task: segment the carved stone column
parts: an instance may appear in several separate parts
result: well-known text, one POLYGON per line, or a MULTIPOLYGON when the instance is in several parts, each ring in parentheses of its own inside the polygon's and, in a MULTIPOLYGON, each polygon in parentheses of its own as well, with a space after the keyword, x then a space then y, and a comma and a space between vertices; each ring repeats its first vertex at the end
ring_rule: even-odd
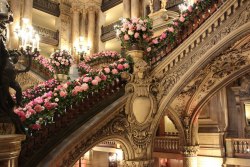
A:
POLYGON ((17 49, 18 47, 18 38, 14 31, 15 31, 15 29, 20 27, 21 11, 21 5, 20 0, 11 0, 10 3, 11 9, 13 13, 14 21, 13 23, 9 25, 10 30, 9 28, 10 37, 8 45, 8 48, 13 49, 17 49))
POLYGON ((140 17, 140 0, 131 0, 131 18, 136 17, 140 17))
POLYGON ((92 6, 88 8, 88 43, 89 43, 91 47, 90 52, 90 54, 93 54, 95 50, 94 42, 95 36, 95 26, 96 12, 95 8, 92 6))
POLYGON ((21 148, 21 141, 25 140, 26 136, 25 135, 21 135, 13 134, 11 135, 0 135, 0 166, 7 167, 17 167, 18 165, 18 159, 21 148))
POLYGON ((123 18, 130 18, 131 16, 131 0, 123 0, 123 18))
POLYGON ((26 18, 28 18, 30 22, 30 25, 32 25, 32 14, 33 4, 33 0, 25 0, 24 3, 23 17, 26 18))
POLYGON ((153 166, 152 149, 153 139, 155 126, 152 123, 154 119, 157 110, 156 89, 156 82, 154 82, 153 78, 149 76, 150 67, 143 59, 143 51, 138 50, 137 50, 127 52, 133 58, 134 64, 134 72, 129 76, 124 74, 122 78, 126 78, 130 81, 126 86, 126 93, 128 96, 125 112, 127 116, 127 121, 129 125, 127 129, 128 133, 128 138, 133 148, 134 156, 126 160, 125 166, 144 167, 149 167, 153 166))
POLYGON ((197 167, 197 153, 199 149, 199 146, 184 146, 183 149, 183 167, 197 167))
POLYGON ((81 13, 81 17, 80 28, 80 36, 83 36, 86 40, 86 21, 87 13, 84 8, 81 13))
POLYGON ((72 48, 74 60, 79 61, 78 54, 74 48, 74 47, 78 45, 79 37, 79 29, 80 10, 77 5, 78 4, 73 4, 72 7, 72 48))
POLYGON ((71 23, 70 8, 69 6, 62 3, 61 5, 60 3, 60 16, 58 20, 58 28, 60 32, 59 35, 59 48, 63 50, 65 49, 69 51, 70 51, 71 47, 70 45, 71 27, 72 29, 71 23))

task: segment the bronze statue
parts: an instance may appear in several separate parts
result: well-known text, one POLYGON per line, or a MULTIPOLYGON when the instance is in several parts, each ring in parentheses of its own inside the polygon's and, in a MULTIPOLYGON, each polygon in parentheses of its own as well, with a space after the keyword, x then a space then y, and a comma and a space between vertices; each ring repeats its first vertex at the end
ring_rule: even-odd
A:
MULTIPOLYGON (((17 89, 19 89, 20 88, 16 85, 15 78, 17 70, 16 72, 11 66, 11 62, 12 60, 14 64, 14 61, 17 53, 11 52, 12 56, 11 57, 6 47, 6 24, 7 24, 13 21, 12 13, 9 5, 7 1, 5 0, 0 0, 0 123, 14 123, 16 131, 16 133, 25 133, 25 131, 19 118, 13 111, 13 108, 15 104, 10 94, 9 89, 10 85, 11 86, 17 89), (11 71, 13 72, 12 76, 11 76, 7 73, 11 71), (9 82, 11 81, 12 83, 9 82)), ((17 95, 18 93, 20 97, 20 91, 22 90, 17 90, 17 95)))

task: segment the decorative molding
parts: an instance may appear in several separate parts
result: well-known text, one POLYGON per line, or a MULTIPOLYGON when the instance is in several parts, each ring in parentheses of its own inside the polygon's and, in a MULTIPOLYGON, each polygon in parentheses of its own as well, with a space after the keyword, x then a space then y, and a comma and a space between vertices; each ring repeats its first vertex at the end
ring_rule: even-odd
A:
POLYGON ((104 42, 108 41, 115 38, 116 37, 116 33, 114 29, 114 25, 121 23, 119 22, 121 21, 117 21, 111 24, 106 26, 102 26, 101 29, 101 41, 104 42))
POLYGON ((170 91, 188 70, 211 48, 230 33, 238 28, 248 22, 250 17, 249 13, 250 9, 250 2, 245 2, 247 3, 238 10, 240 11, 235 12, 235 14, 231 19, 227 18, 228 20, 222 24, 219 28, 216 29, 219 31, 214 32, 202 43, 196 49, 189 53, 189 56, 186 56, 186 58, 182 60, 182 63, 180 63, 174 67, 171 71, 168 71, 164 73, 160 72, 158 74, 152 73, 152 75, 156 75, 157 77, 158 78, 162 80, 159 87, 160 91, 159 95, 158 96, 158 100, 160 100, 164 95, 168 95, 170 91))
POLYGON ((183 152, 182 152, 185 157, 193 157, 197 156, 197 153, 199 149, 199 146, 184 146, 183 148, 183 152))
POLYGON ((36 9, 40 10, 44 12, 55 16, 58 17, 60 16, 60 3, 55 2, 48 0, 33 0, 33 7, 36 9))
POLYGON ((39 35, 41 39, 39 40, 43 43, 49 44, 54 46, 58 46, 59 42, 59 32, 58 30, 56 31, 51 30, 46 28, 35 25, 33 25, 34 28, 39 35))
POLYGON ((102 12, 104 12, 110 9, 111 8, 116 6, 123 2, 123 0, 102 0, 102 3, 101 8, 102 12))

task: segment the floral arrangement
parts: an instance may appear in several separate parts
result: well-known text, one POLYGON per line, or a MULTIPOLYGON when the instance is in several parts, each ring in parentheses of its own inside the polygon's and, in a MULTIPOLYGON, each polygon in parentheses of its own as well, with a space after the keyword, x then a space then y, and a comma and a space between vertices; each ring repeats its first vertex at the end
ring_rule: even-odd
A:
POLYGON ((64 50, 62 51, 57 51, 50 56, 50 61, 57 74, 68 74, 70 67, 73 61, 71 56, 68 51, 64 50))
POLYGON ((113 62, 121 58, 121 55, 114 51, 103 51, 84 58, 84 61, 80 62, 78 65, 78 71, 83 75, 87 73, 90 73, 97 72, 99 67, 96 69, 93 67, 100 64, 107 64, 111 62, 113 62))
POLYGON ((50 123, 52 123, 55 112, 59 112, 60 114, 64 114, 65 110, 73 104, 87 97, 89 93, 95 92, 104 89, 106 85, 119 80, 121 73, 130 69, 128 62, 123 58, 101 69, 100 69, 94 73, 89 73, 73 81, 67 81, 69 82, 59 84, 56 80, 51 80, 41 84, 34 88, 26 91, 24 94, 26 103, 24 107, 20 107, 15 109, 14 111, 21 119, 23 123, 28 129, 32 130, 36 130, 41 129, 41 126, 45 126, 50 123))
POLYGON ((41 55, 35 57, 33 57, 33 60, 32 65, 37 67, 34 67, 40 69, 40 71, 44 72, 45 73, 49 74, 49 76, 54 76, 52 75, 56 72, 55 71, 52 65, 51 64, 49 59, 41 55))
POLYGON ((211 1, 213 0, 197 0, 191 5, 181 6, 182 10, 180 17, 178 19, 174 20, 172 24, 167 25, 166 31, 164 31, 161 35, 157 37, 152 39, 148 48, 147 49, 148 55, 147 57, 151 59, 154 63, 156 60, 157 62, 156 57, 152 57, 153 55, 156 56, 158 55, 154 53, 159 53, 163 51, 167 53, 169 52, 185 39, 189 35, 196 29, 197 29, 199 25, 203 23, 205 19, 211 15, 218 7, 222 2, 219 0, 211 1))
POLYGON ((88 56, 84 58, 84 62, 87 64, 88 64, 92 65, 90 64, 100 63, 108 61, 115 61, 119 59, 121 57, 120 54, 119 54, 115 51, 104 51, 94 54, 90 55, 92 56, 88 56))
POLYGON ((83 75, 90 72, 92 70, 94 70, 90 67, 91 66, 87 64, 83 61, 84 62, 80 62, 78 65, 78 71, 79 71, 81 75, 83 75))
POLYGON ((144 18, 133 18, 131 19, 127 18, 121 20, 121 24, 119 25, 115 25, 114 28, 116 31, 117 36, 121 41, 121 46, 128 50, 133 49, 143 49, 143 50, 147 48, 148 44, 151 39, 153 35, 152 26, 152 20, 148 18, 142 19, 144 18))

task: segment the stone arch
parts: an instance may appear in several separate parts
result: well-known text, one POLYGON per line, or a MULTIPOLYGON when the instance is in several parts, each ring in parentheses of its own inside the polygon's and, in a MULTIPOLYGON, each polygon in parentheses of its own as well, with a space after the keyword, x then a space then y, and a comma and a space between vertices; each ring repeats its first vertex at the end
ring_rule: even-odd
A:
POLYGON ((107 140, 111 140, 116 142, 120 144, 121 144, 121 149, 123 150, 124 154, 124 159, 126 160, 132 157, 134 157, 134 154, 133 149, 129 144, 129 143, 126 139, 121 136, 115 135, 111 135, 113 136, 109 136, 101 138, 97 140, 90 145, 87 146, 89 147, 85 147, 84 150, 81 150, 81 154, 77 155, 79 156, 74 157, 74 161, 71 161, 71 163, 67 165, 73 166, 72 165, 76 163, 78 159, 82 156, 89 150, 100 143, 107 140))
MULTIPOLYGON (((224 50, 225 50, 234 44, 239 40, 250 33, 250 24, 249 19, 247 22, 239 27, 235 30, 231 32, 230 32, 208 51, 206 51, 204 55, 200 55, 200 58, 196 61, 194 61, 194 63, 191 68, 187 70, 187 72, 182 76, 178 76, 181 78, 175 80, 174 82, 176 82, 171 90, 164 96, 160 99, 158 110, 158 114, 155 116, 158 125, 163 114, 171 104, 184 88, 195 76, 195 72, 202 70, 205 67, 224 50)), ((185 115, 181 115, 180 114, 179 119, 182 124, 182 127, 184 127, 185 119, 185 115)), ((190 126, 190 118, 188 118, 187 123, 188 121, 190 126)), ((190 142, 189 142, 185 144, 194 144, 190 142)), ((159 82, 163 82, 165 81, 161 81, 159 82)), ((174 114, 177 115, 178 117, 178 114, 174 114)), ((172 111, 175 112, 175 110, 172 111)), ((194 121, 194 119, 191 120, 194 121)))
MULTIPOLYGON (((197 103, 197 106, 193 112, 192 115, 190 125, 191 139, 194 139, 196 135, 196 131, 194 125, 195 120, 199 118, 198 117, 200 113, 203 106, 210 100, 213 95, 221 89, 229 84, 235 80, 241 77, 250 72, 250 65, 247 66, 229 76, 220 82, 220 84, 210 91, 207 96, 206 95, 198 105, 197 103)), ((196 141, 192 141, 193 144, 196 141)))

